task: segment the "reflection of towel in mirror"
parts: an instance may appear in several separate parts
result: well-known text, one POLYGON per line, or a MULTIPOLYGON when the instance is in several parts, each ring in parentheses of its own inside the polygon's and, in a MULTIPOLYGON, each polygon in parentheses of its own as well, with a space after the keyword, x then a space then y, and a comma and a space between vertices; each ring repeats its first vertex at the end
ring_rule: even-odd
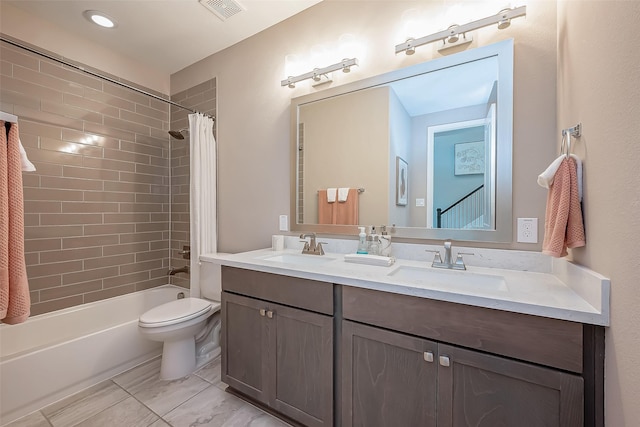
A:
POLYGON ((327 190, 318 190, 318 224, 358 225, 358 196, 357 189, 349 189, 347 201, 338 203, 328 203, 327 190))
POLYGON ((347 188, 339 188, 338 191, 338 201, 341 202, 346 202, 348 197, 349 191, 351 189, 347 188))
POLYGON ((329 203, 328 201, 327 190, 318 190, 318 224, 333 224, 333 215, 334 207, 335 203, 329 203))
POLYGON ((330 203, 334 203, 336 200, 337 188, 327 188, 326 192, 327 196, 327 202, 330 203))
POLYGON ((334 224, 345 225, 358 225, 359 217, 358 207, 359 203, 357 189, 353 188, 348 190, 348 197, 346 197, 344 202, 337 203, 334 220, 334 224))
MULTIPOLYGON (((549 189, 554 180, 555 175, 563 159, 567 156, 563 154, 558 157, 550 164, 546 170, 539 175, 537 181, 539 185, 545 188, 549 189)), ((574 159, 576 164, 577 174, 577 183, 579 200, 582 201, 583 186, 582 185, 582 163, 579 157, 573 154, 570 154, 570 157, 574 159)))
POLYGON ((567 248, 573 248, 585 246, 585 238, 584 227, 578 191, 576 166, 575 159, 571 158, 562 160, 556 172, 552 183, 549 188, 545 218, 545 231, 542 252, 555 257, 562 257, 567 255, 567 248))

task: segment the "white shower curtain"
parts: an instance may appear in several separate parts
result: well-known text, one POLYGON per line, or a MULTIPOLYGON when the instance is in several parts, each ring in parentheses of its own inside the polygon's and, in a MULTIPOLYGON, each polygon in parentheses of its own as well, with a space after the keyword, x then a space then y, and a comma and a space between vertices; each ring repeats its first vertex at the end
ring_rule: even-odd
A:
POLYGON ((217 172, 216 151, 216 143, 213 133, 213 119, 199 113, 189 114, 190 156, 190 245, 191 249, 190 272, 191 297, 200 297, 199 258, 202 253, 217 253, 217 220, 216 197, 216 176, 217 172))

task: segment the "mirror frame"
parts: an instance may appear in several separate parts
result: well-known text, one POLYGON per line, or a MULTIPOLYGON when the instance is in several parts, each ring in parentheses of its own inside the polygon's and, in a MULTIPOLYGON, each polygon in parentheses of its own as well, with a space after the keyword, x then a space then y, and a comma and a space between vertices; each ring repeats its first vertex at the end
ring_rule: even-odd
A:
MULTIPOLYGON (((513 77, 514 67, 513 38, 499 42, 439 58, 314 93, 293 98, 291 102, 290 154, 291 172, 290 199, 291 231, 304 233, 313 232, 320 234, 345 235, 358 235, 358 225, 304 224, 297 223, 298 213, 298 129, 299 107, 305 104, 346 94, 422 74, 444 69, 493 56, 498 56, 498 98, 495 194, 496 206, 495 230, 471 229, 445 229, 413 227, 391 227, 393 238, 409 239, 434 240, 451 239, 461 241, 496 242, 501 243, 512 242, 513 229, 512 220, 512 168, 513 146, 513 77)), ((366 226, 372 225, 379 226, 384 224, 360 224, 366 226)))

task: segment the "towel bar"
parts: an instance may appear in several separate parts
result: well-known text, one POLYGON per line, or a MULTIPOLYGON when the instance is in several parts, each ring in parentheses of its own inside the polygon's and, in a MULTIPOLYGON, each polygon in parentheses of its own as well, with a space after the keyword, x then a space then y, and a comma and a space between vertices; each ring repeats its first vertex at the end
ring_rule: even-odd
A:
MULTIPOLYGON (((365 191, 365 189, 363 188, 359 188, 357 189, 358 193, 364 193, 365 191)), ((320 191, 319 189, 318 191, 320 191)))
POLYGON ((575 127, 567 128, 562 130, 562 135, 561 154, 565 154, 568 157, 571 153, 571 136, 576 137, 576 138, 581 136, 581 123, 578 123, 575 127))
POLYGON ((567 128, 562 130, 562 134, 563 136, 567 134, 574 137, 580 137, 581 135, 581 123, 579 123, 575 126, 570 128, 567 128))

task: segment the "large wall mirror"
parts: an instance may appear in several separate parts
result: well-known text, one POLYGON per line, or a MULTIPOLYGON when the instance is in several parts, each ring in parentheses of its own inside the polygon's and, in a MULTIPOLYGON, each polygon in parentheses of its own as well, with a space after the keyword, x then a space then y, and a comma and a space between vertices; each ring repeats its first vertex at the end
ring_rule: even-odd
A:
POLYGON ((357 235, 357 225, 393 226, 394 235, 401 238, 438 239, 496 242, 511 242, 512 233, 513 40, 450 55, 400 70, 292 99, 292 159, 291 214, 293 231, 357 235), (332 190, 351 188, 350 192, 332 190))

